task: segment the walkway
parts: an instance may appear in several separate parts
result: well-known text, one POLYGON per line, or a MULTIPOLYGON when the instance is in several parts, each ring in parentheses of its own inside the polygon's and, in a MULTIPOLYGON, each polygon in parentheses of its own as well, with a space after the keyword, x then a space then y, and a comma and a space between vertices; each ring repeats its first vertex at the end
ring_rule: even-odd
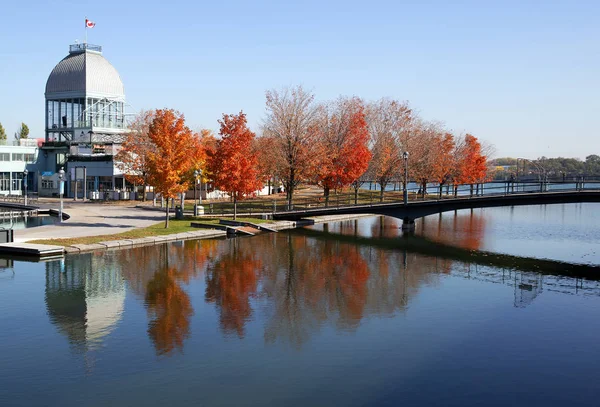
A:
MULTIPOLYGON (((22 242, 41 239, 69 238, 116 234, 129 231, 133 229, 150 226, 164 219, 164 212, 148 211, 130 206, 76 202, 65 203, 64 212, 70 215, 70 219, 60 224, 35 227, 15 231, 14 242, 22 242)), ((58 209, 58 203, 44 203, 40 202, 39 207, 44 208, 58 209)))

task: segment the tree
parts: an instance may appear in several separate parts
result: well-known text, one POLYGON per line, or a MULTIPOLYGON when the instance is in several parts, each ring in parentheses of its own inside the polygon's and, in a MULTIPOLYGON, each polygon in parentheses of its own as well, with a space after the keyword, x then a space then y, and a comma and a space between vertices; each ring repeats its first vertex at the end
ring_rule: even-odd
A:
POLYGON ((155 117, 155 111, 142 111, 135 116, 135 117, 129 125, 130 132, 127 133, 119 151, 115 157, 116 165, 123 173, 127 181, 135 185, 143 185, 144 189, 143 196, 143 201, 146 201, 146 191, 148 184, 148 155, 156 148, 149 136, 149 129, 152 122, 155 117))
POLYGON ((415 117, 408 104, 384 98, 368 105, 366 115, 371 141, 372 158, 368 170, 369 176, 378 183, 381 189, 380 201, 383 201, 383 194, 386 187, 392 180, 400 175, 403 167, 402 153, 408 149, 404 144, 409 140, 408 131, 409 133, 415 117))
POLYGON ((198 133, 194 133, 194 137, 197 139, 197 145, 200 147, 190 151, 192 163, 188 171, 182 175, 183 177, 191 182, 194 187, 194 200, 196 200, 196 190, 195 185, 198 180, 205 183, 207 182, 209 175, 207 168, 207 152, 215 142, 215 138, 211 130, 205 129, 201 129, 198 133), (201 174, 198 179, 196 177, 194 173, 199 170, 201 174))
POLYGON ((419 184, 419 188, 424 198, 427 193, 427 184, 431 182, 437 182, 440 186, 440 197, 442 192, 442 185, 446 183, 449 179, 454 161, 453 159, 454 139, 452 134, 444 132, 439 124, 431 123, 419 123, 412 145, 410 159, 410 172, 412 176, 419 184))
POLYGON ((314 153, 316 133, 315 128, 318 110, 314 102, 314 96, 299 86, 294 88, 286 88, 281 92, 274 90, 266 91, 266 99, 267 115, 264 125, 264 136, 270 137, 273 141, 273 157, 277 171, 277 177, 283 182, 289 207, 291 204, 294 191, 300 182, 309 177, 314 166, 314 153))
POLYGON ((254 153, 258 160, 258 165, 259 177, 263 183, 268 183, 269 194, 271 194, 272 187, 274 190, 277 173, 277 158, 273 148, 275 141, 272 137, 264 136, 255 138, 253 148, 254 153))
POLYGON ((317 141, 319 157, 316 175, 317 182, 323 187, 326 207, 329 202, 330 190, 344 187, 359 179, 362 174, 367 170, 371 154, 368 147, 369 135, 362 101, 357 98, 341 98, 332 104, 322 106, 319 127, 319 137, 317 141))
POLYGON ((585 159, 585 172, 589 175, 600 175, 600 156, 594 154, 587 156, 585 159))
POLYGON ((230 192, 234 202, 234 220, 237 215, 237 201, 261 188, 262 184, 259 179, 258 162, 257 158, 252 152, 253 142, 256 135, 247 128, 246 115, 241 111, 238 115, 223 115, 223 119, 219 121, 221 139, 217 140, 216 150, 208 158, 208 166, 213 178, 215 188, 230 192))
POLYGON ((484 179, 487 173, 487 158, 481 152, 481 146, 477 138, 467 133, 456 145, 455 152, 455 175, 457 183, 471 184, 471 192, 472 194, 473 184, 479 182, 484 179))
POLYGON ((16 141, 20 140, 21 139, 27 139, 29 134, 29 130, 28 126, 24 123, 22 122, 21 126, 15 134, 14 136, 16 141))
MULTIPOLYGON (((146 161, 148 180, 153 185, 155 190, 168 200, 176 198, 178 194, 182 193, 189 188, 189 181, 182 176, 193 166, 194 155, 189 152, 200 148, 198 139, 185 124, 184 115, 171 109, 158 109, 149 127, 148 136, 156 148, 148 153, 146 161)), ((169 206, 167 203, 166 208, 165 229, 169 224, 169 206)))
POLYGON ((0 140, 7 140, 7 135, 5 130, 1 123, 0 124, 0 140))

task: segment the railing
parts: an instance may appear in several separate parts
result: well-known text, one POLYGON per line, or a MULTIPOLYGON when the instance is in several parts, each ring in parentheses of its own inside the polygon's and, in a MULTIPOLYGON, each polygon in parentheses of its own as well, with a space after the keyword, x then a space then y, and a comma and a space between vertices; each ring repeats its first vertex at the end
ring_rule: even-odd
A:
MULTIPOLYGON (((25 200, 25 196, 21 195, 0 194, 0 202, 15 203, 24 204, 25 200)), ((36 204, 38 201, 38 194, 36 193, 28 193, 27 196, 27 203, 30 204, 36 204)))
MULTIPOLYGON (((496 181, 483 184, 442 185, 441 194, 439 186, 429 185, 425 193, 418 187, 407 188, 409 202, 435 201, 465 198, 487 197, 549 192, 578 192, 596 190, 600 190, 600 180, 586 178, 582 180, 566 181, 519 182, 513 181, 496 181)), ((331 193, 328 201, 322 196, 293 198, 291 205, 284 199, 260 200, 250 200, 237 201, 237 214, 253 215, 266 214, 288 211, 300 211, 316 209, 349 207, 358 205, 369 206, 385 203, 398 203, 403 202, 403 193, 402 189, 394 191, 384 191, 383 196, 380 190, 370 190, 360 189, 356 196, 354 191, 339 193, 331 193)), ((206 214, 219 215, 233 215, 233 203, 229 201, 214 202, 202 203, 206 214)), ((186 209, 191 210, 192 204, 188 203, 186 209)))
POLYGON ((69 50, 70 53, 82 52, 86 50, 86 49, 89 50, 98 52, 102 52, 102 48, 101 46, 85 43, 77 43, 79 44, 74 44, 70 45, 69 50))

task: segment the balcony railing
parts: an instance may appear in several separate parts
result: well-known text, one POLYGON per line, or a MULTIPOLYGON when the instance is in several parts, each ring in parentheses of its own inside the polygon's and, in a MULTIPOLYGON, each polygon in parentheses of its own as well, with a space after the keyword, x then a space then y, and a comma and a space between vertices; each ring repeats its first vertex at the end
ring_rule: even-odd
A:
POLYGON ((79 44, 74 44, 70 45, 69 52, 72 53, 84 52, 85 50, 89 50, 98 52, 102 52, 102 48, 101 46, 85 43, 81 43, 79 44))

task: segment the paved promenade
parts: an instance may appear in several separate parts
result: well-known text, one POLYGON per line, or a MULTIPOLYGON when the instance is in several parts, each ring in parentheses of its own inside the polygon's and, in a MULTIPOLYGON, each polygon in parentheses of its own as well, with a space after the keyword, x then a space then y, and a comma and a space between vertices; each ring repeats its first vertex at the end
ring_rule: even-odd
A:
MULTIPOLYGON (((64 204, 64 212, 70 216, 68 220, 56 224, 15 230, 14 242, 25 242, 41 239, 71 238, 117 234, 137 228, 147 227, 164 220, 164 211, 157 208, 147 209, 136 207, 136 201, 126 205, 120 204, 101 204, 69 201, 64 204)), ((311 218, 299 223, 292 221, 274 221, 268 225, 274 229, 280 230, 293 228, 313 222, 320 223, 358 218, 371 215, 333 215, 311 218)), ((38 204, 41 209, 59 209, 59 201, 46 200, 38 204)), ((203 231, 198 231, 196 238, 212 237, 215 232, 203 231)), ((162 241, 167 239, 163 236, 154 238, 162 241)), ((132 242, 125 242, 130 246, 132 242)))
MULTIPOLYGON (((15 231, 14 242, 22 242, 39 239, 68 238, 116 234, 142 227, 146 227, 164 220, 164 212, 150 211, 133 207, 136 202, 131 202, 131 206, 74 202, 69 202, 64 204, 64 212, 70 215, 70 219, 59 224, 42 226, 19 230, 15 231)), ((44 208, 58 209, 58 203, 52 202, 40 202, 39 207, 44 208)))

